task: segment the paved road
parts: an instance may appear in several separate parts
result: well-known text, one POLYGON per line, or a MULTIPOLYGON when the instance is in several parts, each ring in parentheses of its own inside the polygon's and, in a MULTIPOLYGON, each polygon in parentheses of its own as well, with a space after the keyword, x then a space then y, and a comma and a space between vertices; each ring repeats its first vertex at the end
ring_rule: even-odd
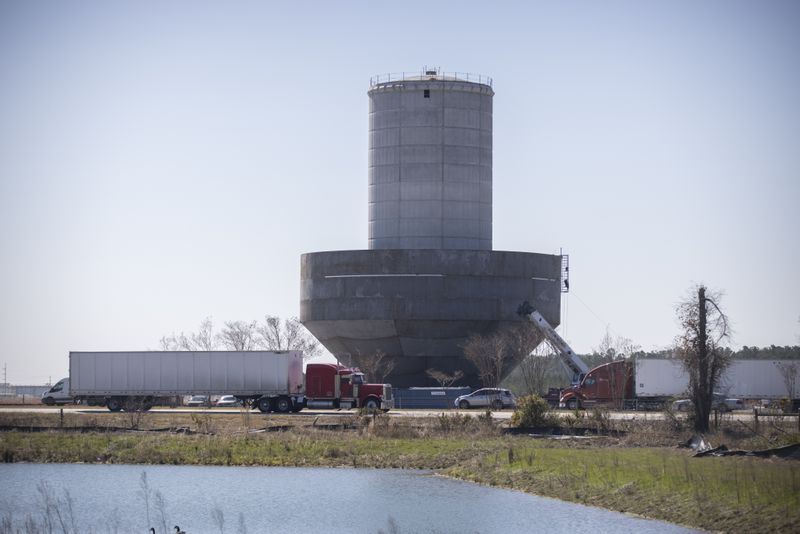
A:
MULTIPOLYGON (((393 409, 387 413, 392 417, 437 417, 441 415, 450 415, 458 413, 474 416, 481 415, 484 411, 479 409, 469 410, 419 410, 393 409)), ((157 413, 170 414, 205 413, 222 415, 227 414, 239 414, 240 410, 236 408, 153 408, 150 412, 157 413)), ((612 411, 608 413, 612 420, 661 420, 666 416, 660 412, 612 411)), ((30 406, 0 406, 0 413, 59 413, 61 407, 30 406)), ((305 410, 293 415, 297 417, 322 416, 352 416, 357 414, 359 410, 352 409, 348 410, 305 410)), ((67 412, 95 416, 111 413, 105 408, 67 405, 62 408, 67 412)), ((752 412, 748 411, 728 413, 724 417, 742 421, 752 420, 752 412)), ((511 418, 512 410, 492 411, 492 417, 497 420, 506 420, 511 418)), ((554 413, 564 416, 573 413, 565 410, 560 410, 554 413)), ((254 414, 261 414, 255 409, 254 414)), ((591 412, 585 412, 589 417, 591 412)), ((686 417, 682 414, 677 417, 686 417)))
MULTIPOLYGON (((0 406, 0 413, 32 413, 51 414, 58 413, 63 408, 65 412, 92 415, 107 414, 111 413, 105 407, 92 407, 68 405, 61 407, 33 406, 0 406)), ((483 410, 415 410, 393 409, 387 413, 393 417, 436 417, 443 414, 463 413, 476 416, 485 413, 483 410)), ((157 408, 150 409, 150 413, 175 414, 200 413, 219 414, 240 414, 240 408, 189 408, 185 407, 175 408, 157 408)), ((325 410, 312 410, 306 409, 292 416, 351 416, 359 414, 357 409, 325 410)), ((511 410, 493 411, 493 417, 499 419, 507 419, 511 417, 511 410)), ((261 413, 257 410, 252 410, 253 414, 257 415, 261 413)))

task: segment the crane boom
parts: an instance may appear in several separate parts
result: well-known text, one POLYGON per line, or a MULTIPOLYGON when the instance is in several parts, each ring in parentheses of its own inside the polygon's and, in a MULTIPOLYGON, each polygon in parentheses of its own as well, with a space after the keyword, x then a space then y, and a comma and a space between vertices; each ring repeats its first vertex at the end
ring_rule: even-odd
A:
POLYGON ((518 307, 517 313, 528 318, 544 336, 548 343, 552 348, 560 357, 560 361, 567 371, 572 374, 572 384, 579 384, 589 370, 589 367, 580 359, 566 342, 555 330, 543 316, 536 310, 532 306, 529 302, 526 301, 518 307))

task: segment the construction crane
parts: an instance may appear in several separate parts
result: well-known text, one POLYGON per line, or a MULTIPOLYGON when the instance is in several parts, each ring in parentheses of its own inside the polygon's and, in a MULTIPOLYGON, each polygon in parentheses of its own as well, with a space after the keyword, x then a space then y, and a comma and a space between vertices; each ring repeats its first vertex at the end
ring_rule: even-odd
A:
POLYGON ((579 358, 566 342, 555 330, 543 316, 526 300, 518 308, 517 312, 520 316, 527 317, 543 335, 545 339, 551 347, 560 357, 560 361, 571 378, 572 385, 580 384, 589 369, 583 360, 579 358))

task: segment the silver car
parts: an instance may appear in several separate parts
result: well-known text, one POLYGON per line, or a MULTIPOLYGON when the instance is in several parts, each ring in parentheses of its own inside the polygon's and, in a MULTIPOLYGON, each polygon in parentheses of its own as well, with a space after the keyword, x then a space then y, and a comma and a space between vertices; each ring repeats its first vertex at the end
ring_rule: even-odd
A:
POLYGON ((490 388, 484 388, 475 391, 469 394, 460 396, 455 399, 454 404, 457 408, 464 409, 486 407, 490 407, 493 409, 512 408, 516 407, 516 400, 513 394, 508 389, 490 388))
MULTIPOLYGON (((743 400, 736 398, 726 398, 718 394, 714 394, 712 402, 712 410, 717 410, 721 412, 726 412, 745 408, 743 400)), ((672 403, 672 409, 675 411, 688 411, 693 409, 693 402, 689 399, 680 399, 682 400, 677 400, 672 403)))
POLYGON ((236 407, 241 406, 241 402, 233 395, 225 395, 221 397, 216 401, 216 407, 236 407))
POLYGON ((186 406, 193 407, 210 406, 209 397, 204 395, 194 395, 186 402, 186 406))

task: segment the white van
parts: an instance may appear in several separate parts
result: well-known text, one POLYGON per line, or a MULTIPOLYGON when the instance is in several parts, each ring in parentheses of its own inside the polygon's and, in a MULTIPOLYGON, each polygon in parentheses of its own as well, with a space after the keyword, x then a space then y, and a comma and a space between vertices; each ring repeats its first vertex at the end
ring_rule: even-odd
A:
POLYGON ((74 400, 70 395, 69 378, 64 378, 51 387, 49 390, 42 394, 42 402, 47 405, 50 406, 58 404, 70 404, 74 402, 74 400))

